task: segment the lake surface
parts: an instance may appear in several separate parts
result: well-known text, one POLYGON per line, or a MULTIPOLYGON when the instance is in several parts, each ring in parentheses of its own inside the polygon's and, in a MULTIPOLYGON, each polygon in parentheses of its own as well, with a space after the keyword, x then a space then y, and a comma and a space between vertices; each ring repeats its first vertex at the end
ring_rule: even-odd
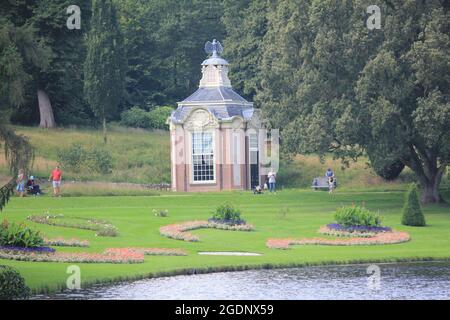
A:
POLYGON ((161 299, 201 299, 250 300, 279 299, 283 300, 312 299, 328 300, 337 299, 450 299, 450 263, 446 262, 425 263, 378 264, 368 270, 368 265, 324 266, 282 269, 255 270, 157 278, 141 280, 113 285, 96 286, 81 290, 56 294, 35 296, 34 299, 161 299))

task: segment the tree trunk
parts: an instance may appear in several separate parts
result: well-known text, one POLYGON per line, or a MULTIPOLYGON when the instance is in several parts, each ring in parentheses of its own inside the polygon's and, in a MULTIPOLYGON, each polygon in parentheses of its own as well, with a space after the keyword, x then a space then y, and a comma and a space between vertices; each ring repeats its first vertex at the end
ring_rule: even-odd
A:
POLYGON ((441 162, 439 165, 437 153, 433 153, 429 150, 412 145, 410 147, 410 153, 404 164, 411 168, 418 178, 421 189, 421 200, 422 204, 445 202, 445 201, 441 196, 439 192, 439 188, 442 177, 447 166, 447 162, 441 162))
POLYGON ((104 144, 107 144, 107 130, 106 117, 103 117, 103 136, 104 144))
POLYGON ((435 176, 430 179, 420 179, 421 193, 421 201, 423 204, 432 203, 436 203, 445 202, 441 196, 439 192, 439 187, 443 174, 444 168, 442 168, 436 172, 435 176))
POLYGON ((45 91, 40 89, 37 90, 39 108, 40 116, 40 123, 39 127, 42 128, 54 128, 57 126, 56 125, 51 104, 49 97, 45 91))

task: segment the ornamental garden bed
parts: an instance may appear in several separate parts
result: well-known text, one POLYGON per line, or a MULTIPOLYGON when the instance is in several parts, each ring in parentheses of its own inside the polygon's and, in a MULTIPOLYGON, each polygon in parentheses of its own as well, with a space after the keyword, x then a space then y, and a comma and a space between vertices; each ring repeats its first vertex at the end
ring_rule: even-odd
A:
POLYGON ((226 203, 217 207, 211 218, 207 220, 193 221, 189 221, 182 223, 168 225, 160 228, 160 234, 169 238, 191 242, 196 242, 201 239, 197 236, 186 231, 204 228, 210 228, 235 231, 253 231, 253 226, 246 223, 246 221, 241 218, 241 211, 226 203))
POLYGON ((43 250, 42 248, 15 248, 12 247, 8 248, 2 247, 0 250, 0 259, 5 259, 22 261, 43 262, 61 262, 65 263, 69 262, 84 263, 117 263, 122 264, 143 263, 145 255, 184 256, 188 254, 182 249, 164 248, 111 248, 107 249, 102 253, 78 253, 60 252, 43 250))
POLYGON ((51 214, 47 214, 45 215, 32 215, 27 217, 28 220, 36 223, 62 227, 74 228, 79 229, 96 231, 96 235, 99 236, 113 237, 118 236, 118 228, 113 225, 107 221, 98 219, 81 217, 71 216, 66 216, 62 214, 53 215, 51 214))
POLYGON ((184 250, 172 248, 140 248, 136 247, 126 248, 113 248, 107 249, 102 253, 70 252, 57 252, 54 248, 48 247, 48 245, 59 246, 70 246, 87 247, 90 242, 78 240, 74 238, 70 239, 59 238, 53 239, 44 239, 38 230, 36 231, 23 224, 8 223, 5 219, 0 226, 0 259, 5 259, 22 261, 43 262, 66 262, 89 263, 144 263, 144 255, 155 255, 182 256, 187 254, 184 250))
POLYGON ((273 249, 289 249, 289 245, 328 245, 341 246, 364 245, 374 245, 393 244, 406 242, 410 240, 410 235, 407 233, 393 230, 389 227, 382 226, 380 216, 364 208, 364 206, 353 206, 349 207, 343 207, 337 210, 335 216, 336 222, 319 228, 318 233, 338 238, 340 239, 313 237, 315 238, 284 238, 280 239, 272 238, 267 240, 266 246, 273 249))
POLYGON ((237 231, 253 231, 253 226, 248 224, 232 225, 207 221, 199 220, 201 221, 188 221, 183 223, 167 225, 160 228, 160 234, 166 237, 178 240, 181 240, 189 242, 196 242, 200 240, 199 237, 188 232, 187 231, 199 229, 204 228, 210 228, 226 230, 237 231))

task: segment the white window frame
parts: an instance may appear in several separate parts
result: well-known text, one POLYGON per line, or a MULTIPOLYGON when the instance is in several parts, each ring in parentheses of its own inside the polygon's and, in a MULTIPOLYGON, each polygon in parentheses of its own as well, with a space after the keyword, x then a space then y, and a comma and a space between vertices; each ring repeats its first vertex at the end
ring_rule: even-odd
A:
POLYGON ((215 132, 212 130, 207 130, 205 131, 195 131, 191 132, 190 137, 190 146, 189 144, 190 156, 191 163, 190 170, 191 174, 190 175, 190 183, 193 184, 216 184, 216 158, 217 154, 215 146, 215 132), (194 134, 198 134, 200 133, 206 134, 211 134, 212 143, 213 171, 213 180, 203 180, 195 181, 194 178, 194 152, 193 148, 194 138, 194 134))

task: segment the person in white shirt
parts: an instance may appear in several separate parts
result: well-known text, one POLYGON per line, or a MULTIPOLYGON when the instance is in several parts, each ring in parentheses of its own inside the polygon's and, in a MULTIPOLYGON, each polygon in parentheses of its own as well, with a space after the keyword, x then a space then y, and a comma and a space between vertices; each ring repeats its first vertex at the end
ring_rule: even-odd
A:
POLYGON ((276 175, 272 168, 268 174, 269 184, 269 188, 270 192, 275 192, 276 184, 276 175))

